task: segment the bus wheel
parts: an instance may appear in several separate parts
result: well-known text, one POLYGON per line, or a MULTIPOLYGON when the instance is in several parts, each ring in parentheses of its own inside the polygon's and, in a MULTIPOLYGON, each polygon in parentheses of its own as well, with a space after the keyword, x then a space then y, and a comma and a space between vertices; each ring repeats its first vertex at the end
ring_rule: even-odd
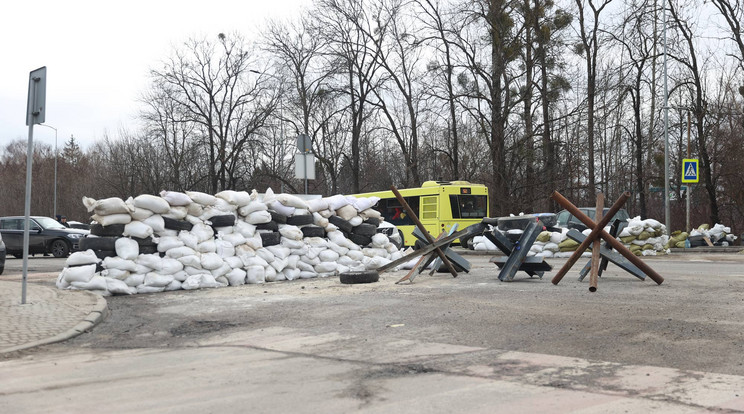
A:
POLYGON ((420 240, 417 239, 414 244, 413 248, 414 250, 418 250, 425 247, 426 244, 420 240))

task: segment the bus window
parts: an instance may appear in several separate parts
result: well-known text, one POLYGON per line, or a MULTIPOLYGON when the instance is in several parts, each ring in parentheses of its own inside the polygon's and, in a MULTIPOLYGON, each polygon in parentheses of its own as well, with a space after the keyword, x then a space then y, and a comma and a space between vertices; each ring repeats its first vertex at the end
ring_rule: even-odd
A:
POLYGON ((487 211, 487 196, 479 195, 450 195, 450 201, 453 220, 461 218, 467 219, 480 218, 486 217, 487 211))
MULTIPOLYGON (((397 199, 393 198, 391 199, 380 199, 376 208, 383 216, 385 220, 397 226, 400 225, 414 225, 413 220, 408 215, 403 206, 399 203, 397 199)), ((419 215, 419 196, 414 196, 412 197, 404 197, 404 199, 416 215, 419 215)))

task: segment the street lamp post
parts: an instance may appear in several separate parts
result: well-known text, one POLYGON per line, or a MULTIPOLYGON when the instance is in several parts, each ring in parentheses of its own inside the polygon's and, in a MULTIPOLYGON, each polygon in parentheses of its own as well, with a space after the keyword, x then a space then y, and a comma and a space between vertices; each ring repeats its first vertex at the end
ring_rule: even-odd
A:
POLYGON ((56 218, 57 214, 57 162, 58 154, 57 137, 58 133, 57 128, 49 125, 43 124, 39 125, 50 128, 55 131, 55 146, 54 169, 54 180, 53 203, 53 217, 56 218))

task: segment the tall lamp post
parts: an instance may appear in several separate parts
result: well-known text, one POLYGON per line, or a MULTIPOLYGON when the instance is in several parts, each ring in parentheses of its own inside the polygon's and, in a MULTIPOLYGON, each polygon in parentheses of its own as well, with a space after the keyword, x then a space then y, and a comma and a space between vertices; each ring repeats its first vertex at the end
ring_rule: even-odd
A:
POLYGON ((55 146, 54 169, 54 190, 53 199, 54 197, 53 204, 53 217, 56 218, 57 214, 57 160, 58 156, 57 137, 58 133, 57 128, 46 124, 38 124, 41 126, 47 127, 53 129, 55 132, 55 146))

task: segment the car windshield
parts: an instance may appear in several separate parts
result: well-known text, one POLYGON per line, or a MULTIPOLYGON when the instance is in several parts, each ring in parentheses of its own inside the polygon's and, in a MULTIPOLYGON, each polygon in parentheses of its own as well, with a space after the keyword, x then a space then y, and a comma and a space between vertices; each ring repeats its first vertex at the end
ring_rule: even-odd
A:
POLYGON ((47 217, 37 217, 33 219, 42 227, 46 229, 65 229, 66 227, 62 224, 51 218, 47 217))

